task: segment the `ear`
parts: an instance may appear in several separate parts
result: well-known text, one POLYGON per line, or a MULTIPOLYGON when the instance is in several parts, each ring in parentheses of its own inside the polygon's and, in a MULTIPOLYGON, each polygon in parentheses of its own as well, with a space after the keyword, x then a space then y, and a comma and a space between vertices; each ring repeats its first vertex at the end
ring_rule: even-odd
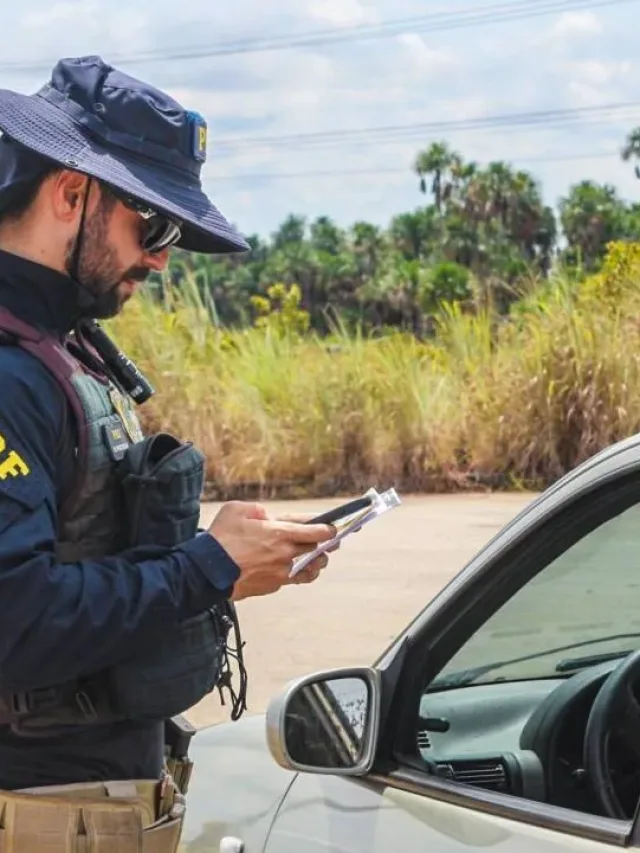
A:
POLYGON ((78 218, 83 205, 88 184, 88 177, 80 173, 69 170, 60 170, 52 175, 50 179, 51 200, 56 217, 65 222, 72 222, 78 218))

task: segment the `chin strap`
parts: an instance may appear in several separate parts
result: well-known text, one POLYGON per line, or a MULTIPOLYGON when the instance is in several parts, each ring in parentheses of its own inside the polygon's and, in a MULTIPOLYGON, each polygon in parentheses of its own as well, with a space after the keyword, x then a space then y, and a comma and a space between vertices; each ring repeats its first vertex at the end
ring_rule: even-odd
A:
POLYGON ((92 179, 89 177, 85 194, 84 195, 79 228, 76 237, 69 276, 79 285, 79 267, 81 250, 84 240, 84 230, 89 196, 92 179))
POLYGON ((84 241, 86 217, 92 178, 88 176, 86 191, 84 195, 79 228, 77 233, 69 271, 69 276, 77 288, 78 305, 81 315, 91 314, 90 310, 95 303, 95 296, 83 286, 80 280, 80 273, 79 269, 81 253, 84 241))

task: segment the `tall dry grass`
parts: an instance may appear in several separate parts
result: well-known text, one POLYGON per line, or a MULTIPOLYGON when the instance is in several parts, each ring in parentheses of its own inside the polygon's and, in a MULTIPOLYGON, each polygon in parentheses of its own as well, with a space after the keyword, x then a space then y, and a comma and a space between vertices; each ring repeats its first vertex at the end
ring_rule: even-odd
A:
POLYGON ((166 430, 196 442, 208 457, 209 494, 218 496, 326 494, 392 484, 405 490, 444 490, 472 485, 479 481, 510 486, 542 487, 609 443, 637 431, 640 424, 640 247, 613 245, 602 273, 577 286, 561 275, 524 301, 506 322, 486 313, 467 316, 454 306, 444 310, 435 343, 425 344, 403 334, 376 339, 348 335, 338 329, 329 341, 310 335, 280 334, 275 326, 230 333, 212 324, 210 310, 191 293, 176 300, 168 311, 141 296, 110 326, 110 331, 155 383, 158 393, 141 411, 146 428, 166 430))

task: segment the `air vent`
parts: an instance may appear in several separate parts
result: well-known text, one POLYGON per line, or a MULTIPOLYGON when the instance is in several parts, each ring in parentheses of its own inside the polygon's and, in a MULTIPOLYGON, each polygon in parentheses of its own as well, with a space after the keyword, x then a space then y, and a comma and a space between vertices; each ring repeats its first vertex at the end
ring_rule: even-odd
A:
POLYGON ((418 749, 431 749, 431 744, 428 731, 423 730, 417 732, 417 743, 418 749))
POLYGON ((450 762, 438 762, 438 774, 453 781, 490 790, 505 792, 510 791, 510 784, 506 769, 502 761, 498 759, 488 759, 486 760, 458 760, 450 762))

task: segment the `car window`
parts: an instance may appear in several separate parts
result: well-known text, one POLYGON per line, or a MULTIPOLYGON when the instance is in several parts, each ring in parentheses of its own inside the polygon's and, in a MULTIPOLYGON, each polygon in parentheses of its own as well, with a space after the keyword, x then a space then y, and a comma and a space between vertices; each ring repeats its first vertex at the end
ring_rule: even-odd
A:
POLYGON ((555 678, 574 674, 585 657, 605 655, 621 655, 640 648, 640 505, 636 504, 590 532, 545 567, 484 623, 447 664, 428 688, 436 689, 453 684, 555 678))

